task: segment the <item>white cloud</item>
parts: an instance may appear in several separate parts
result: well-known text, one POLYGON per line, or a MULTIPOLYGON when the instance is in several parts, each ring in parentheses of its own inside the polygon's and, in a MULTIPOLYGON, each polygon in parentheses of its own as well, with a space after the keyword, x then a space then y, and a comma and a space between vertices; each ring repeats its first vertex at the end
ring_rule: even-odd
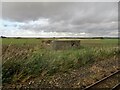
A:
POLYGON ((35 26, 33 25, 36 25, 47 26, 49 23, 49 19, 44 19, 43 18, 33 21, 27 21, 29 22, 25 24, 28 25, 30 26, 31 25, 35 26))

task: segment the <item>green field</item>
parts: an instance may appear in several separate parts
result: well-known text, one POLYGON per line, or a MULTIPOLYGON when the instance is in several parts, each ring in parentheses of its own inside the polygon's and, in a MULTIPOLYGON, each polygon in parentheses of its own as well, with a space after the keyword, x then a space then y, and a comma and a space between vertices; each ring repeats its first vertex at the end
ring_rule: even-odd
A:
MULTIPOLYGON (((29 38, 25 39, 21 39, 9 38, 10 39, 6 38, 4 39, 2 39, 2 44, 4 45, 13 44, 17 45, 26 44, 33 44, 31 45, 36 44, 40 44, 41 42, 41 40, 55 40, 53 39, 39 39, 31 38, 27 39, 29 38)), ((107 46, 112 45, 113 46, 114 45, 118 45, 118 40, 120 39, 78 39, 76 40, 81 40, 81 44, 84 45, 89 45, 87 46, 92 45, 100 45, 98 46, 103 45, 109 45, 107 46)), ((69 40, 73 40, 75 39, 71 39, 69 40)), ((63 39, 66 40, 68 39, 63 39)))
POLYGON ((2 57, 3 65, 2 63, 3 69, 2 67, 3 72, 2 73, 3 79, 3 83, 8 83, 25 82, 29 79, 31 78, 42 77, 42 76, 47 77, 51 76, 57 73, 68 73, 72 70, 76 70, 81 67, 84 66, 88 65, 94 62, 105 59, 110 59, 114 57, 115 56, 119 56, 120 52, 120 51, 118 48, 118 39, 79 39, 82 41, 80 42, 81 48, 79 49, 72 48, 68 50, 54 50, 47 48, 45 47, 47 46, 42 45, 42 41, 45 40, 50 40, 48 39, 23 39, 5 38, 3 39, 2 40, 2 57))

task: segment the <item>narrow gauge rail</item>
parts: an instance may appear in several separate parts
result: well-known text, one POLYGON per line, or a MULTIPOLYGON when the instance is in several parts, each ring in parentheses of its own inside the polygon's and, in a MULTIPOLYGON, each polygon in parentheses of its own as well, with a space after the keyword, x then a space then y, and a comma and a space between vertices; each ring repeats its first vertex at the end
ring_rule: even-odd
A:
MULTIPOLYGON (((109 75, 109 76, 105 77, 100 80, 90 85, 90 86, 87 86, 86 88, 84 88, 84 90, 92 90, 100 87, 98 87, 102 85, 105 84, 105 85, 110 84, 111 82, 108 82, 107 80, 110 80, 110 79, 112 80, 113 79, 119 82, 117 84, 114 84, 114 86, 113 87, 109 88, 107 90, 120 90, 120 80, 117 79, 120 79, 120 70, 119 70, 109 75)), ((104 88, 104 86, 102 88, 104 88)), ((100 88, 101 88, 101 87, 100 88)))

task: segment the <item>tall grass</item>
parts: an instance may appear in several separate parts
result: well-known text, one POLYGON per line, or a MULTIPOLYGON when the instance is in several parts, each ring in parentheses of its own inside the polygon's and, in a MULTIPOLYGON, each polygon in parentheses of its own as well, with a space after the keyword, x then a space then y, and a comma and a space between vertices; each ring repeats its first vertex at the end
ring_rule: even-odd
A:
POLYGON ((109 48, 99 47, 94 48, 88 47, 83 47, 79 49, 76 49, 72 48, 68 50, 58 50, 58 51, 47 49, 39 49, 39 47, 36 51, 34 47, 33 50, 27 48, 27 47, 20 49, 14 49, 13 52, 8 52, 8 51, 13 49, 13 48, 9 47, 6 52, 7 53, 3 55, 3 64, 2 73, 3 83, 12 83, 25 81, 31 77, 35 77, 43 75, 45 76, 49 76, 54 74, 56 73, 63 72, 63 73, 73 69, 77 69, 84 65, 86 65, 94 62, 95 61, 102 59, 107 59, 113 57, 114 55, 118 55, 120 54, 120 50, 116 49, 118 48, 111 48, 107 47, 109 48), (20 50, 18 51, 16 52, 16 50, 20 50), (17 53, 17 55, 15 54, 17 53), (10 58, 11 57, 13 58, 10 58), (5 61, 7 62, 4 62, 5 61))

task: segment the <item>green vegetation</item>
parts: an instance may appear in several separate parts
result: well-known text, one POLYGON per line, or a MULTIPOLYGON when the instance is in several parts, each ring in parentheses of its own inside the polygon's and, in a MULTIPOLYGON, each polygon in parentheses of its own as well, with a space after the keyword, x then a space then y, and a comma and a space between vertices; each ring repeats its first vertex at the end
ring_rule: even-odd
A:
POLYGON ((82 66, 84 66, 92 63, 98 60, 111 58, 115 56, 119 56, 120 52, 117 45, 118 44, 117 39, 98 39, 94 40, 90 39, 85 40, 81 40, 81 45, 82 45, 80 49, 76 49, 72 48, 68 50, 57 50, 46 49, 45 47, 41 47, 43 39, 8 39, 6 38, 2 40, 3 48, 3 53, 2 57, 3 57, 2 73, 3 83, 9 83, 24 82, 30 78, 32 77, 43 76, 43 75, 47 77, 48 76, 55 75, 53 74, 61 72, 66 73, 68 73, 70 70, 77 69, 82 66))
MULTIPOLYGON (((23 39, 25 38, 18 39, 12 38, 5 38, 3 39, 2 40, 2 44, 5 45, 13 44, 17 45, 30 44, 28 45, 33 44, 31 45, 36 44, 41 44, 41 41, 44 40, 54 40, 52 39, 42 39, 28 38, 23 39)), ((90 45, 92 46, 96 46, 99 45, 97 46, 105 45, 109 46, 109 45, 113 46, 114 45, 118 45, 118 40, 120 39, 78 39, 76 40, 81 40, 81 44, 87 46, 85 45, 90 46, 90 45)))
POLYGON ((4 38, 3 40, 2 38, 2 43, 3 45, 7 45, 11 44, 14 45, 12 44, 17 45, 30 44, 40 44, 41 42, 41 40, 39 39, 30 38, 26 39, 22 38, 18 39, 12 38, 4 38))

